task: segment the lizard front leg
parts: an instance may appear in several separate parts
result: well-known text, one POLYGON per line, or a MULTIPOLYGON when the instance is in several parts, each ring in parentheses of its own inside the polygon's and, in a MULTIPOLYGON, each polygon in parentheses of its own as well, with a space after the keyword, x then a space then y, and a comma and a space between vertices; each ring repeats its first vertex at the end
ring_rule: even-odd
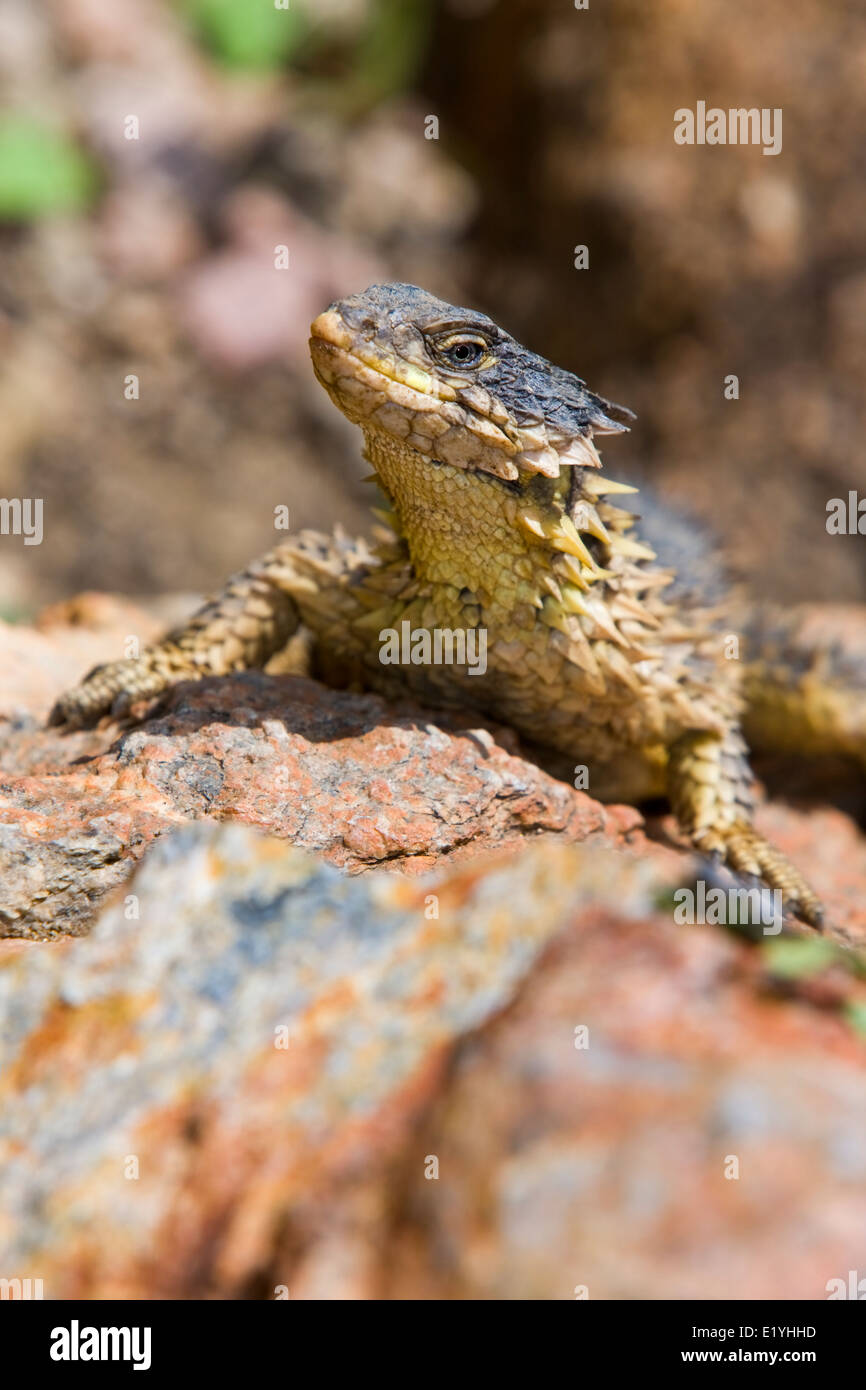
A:
POLYGON ((157 695, 181 681, 263 667, 275 654, 281 651, 302 622, 301 609, 323 595, 321 591, 339 588, 357 554, 348 543, 306 532, 276 548, 230 579, 219 594, 204 604, 190 619, 133 659, 119 660, 96 667, 80 684, 60 697, 50 714, 50 721, 76 727, 93 721, 110 710, 123 714, 132 702, 157 695))
POLYGON ((745 743, 737 728, 732 728, 723 736, 707 732, 687 733, 671 749, 668 770, 668 795, 679 824, 697 849, 718 859, 737 873, 752 876, 770 888, 781 890, 785 907, 818 928, 823 918, 822 904, 789 859, 762 837, 752 823, 753 809, 752 779, 745 743))

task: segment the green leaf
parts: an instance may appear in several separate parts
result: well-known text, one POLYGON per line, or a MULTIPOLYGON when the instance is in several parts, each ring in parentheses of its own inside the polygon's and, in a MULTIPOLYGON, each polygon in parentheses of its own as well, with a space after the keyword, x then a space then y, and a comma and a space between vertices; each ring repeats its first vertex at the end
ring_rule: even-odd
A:
POLYGON ((0 119, 0 219, 7 221, 24 221, 55 213, 77 210, 90 202, 96 190, 97 180, 94 167, 84 153, 63 133, 49 128, 27 116, 17 115, 0 119))
POLYGON ((432 11, 428 0, 374 0, 369 21, 357 53, 357 69, 359 79, 377 100, 403 90, 411 81, 421 60, 432 24, 432 11))
POLYGON ((849 1002, 845 1007, 845 1015, 856 1031, 866 1038, 866 1002, 862 1001, 856 1002, 849 1002))
POLYGON ((183 0, 183 8, 204 42, 218 58, 230 66, 239 68, 268 69, 277 67, 292 54, 307 33, 308 23, 300 0, 290 0, 288 9, 276 8, 273 0, 183 0))
POLYGON ((798 979, 817 974, 841 958, 839 950, 830 940, 780 939, 764 943, 764 956, 767 966, 772 973, 781 978, 798 979))

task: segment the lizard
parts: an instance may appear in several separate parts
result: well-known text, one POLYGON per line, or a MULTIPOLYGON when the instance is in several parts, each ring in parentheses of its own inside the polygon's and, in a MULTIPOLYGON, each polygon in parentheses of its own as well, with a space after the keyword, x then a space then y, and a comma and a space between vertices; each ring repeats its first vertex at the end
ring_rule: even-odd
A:
MULTIPOLYGON (((371 541, 304 530, 237 574, 189 620, 134 658, 100 665, 57 701, 49 719, 72 727, 123 713, 179 682, 280 663, 331 684, 466 708, 508 724, 532 747, 587 770, 589 791, 603 801, 638 803, 666 796, 681 833, 696 850, 764 886, 781 891, 785 908, 820 929, 823 907, 801 873, 754 826, 755 790, 742 726, 751 692, 762 706, 765 728, 784 706, 811 729, 819 722, 791 671, 765 671, 728 656, 733 612, 724 579, 691 558, 679 574, 663 553, 675 527, 665 509, 656 512, 651 545, 642 530, 635 487, 606 475, 595 439, 627 430, 633 413, 590 391, 584 380, 529 350, 482 312, 450 305, 414 285, 389 282, 334 302, 313 321, 309 346, 315 375, 341 413, 363 430, 364 452, 386 503, 371 541), (486 641, 486 670, 461 661, 383 661, 383 639, 398 630, 411 636, 473 634, 486 641)), ((818 731, 832 745, 834 728, 818 731)))

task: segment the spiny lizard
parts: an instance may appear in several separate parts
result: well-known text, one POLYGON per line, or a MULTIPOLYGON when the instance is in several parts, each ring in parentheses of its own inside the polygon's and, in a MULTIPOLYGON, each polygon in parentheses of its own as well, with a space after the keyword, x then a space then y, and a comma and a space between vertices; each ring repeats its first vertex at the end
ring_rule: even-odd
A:
MULTIPOLYGON (((304 531, 237 575, 187 623, 136 658, 100 666, 55 705, 52 720, 77 725, 189 679, 267 665, 297 633, 308 634, 304 669, 333 685, 366 687, 393 697, 410 692, 430 704, 460 704, 510 724, 529 742, 589 768, 589 790, 601 799, 635 802, 666 794, 683 833, 699 850, 783 893, 787 907, 818 926, 822 908, 799 872, 754 829, 752 779, 741 727, 747 692, 763 703, 765 725, 782 709, 831 747, 836 733, 832 712, 813 710, 796 675, 728 659, 732 617, 721 587, 704 573, 675 575, 640 534, 623 496, 637 491, 603 474, 593 436, 625 430, 629 412, 591 393, 582 380, 529 351, 483 314, 450 305, 411 285, 389 283, 334 304, 312 323, 311 351, 315 374, 339 409, 363 429, 366 456, 389 505, 380 515, 391 528, 373 543, 304 531), (381 661, 381 634, 408 622, 410 630, 485 633, 488 665, 483 676, 454 664, 394 665, 381 661)), ((662 550, 669 528, 655 521, 662 550)))

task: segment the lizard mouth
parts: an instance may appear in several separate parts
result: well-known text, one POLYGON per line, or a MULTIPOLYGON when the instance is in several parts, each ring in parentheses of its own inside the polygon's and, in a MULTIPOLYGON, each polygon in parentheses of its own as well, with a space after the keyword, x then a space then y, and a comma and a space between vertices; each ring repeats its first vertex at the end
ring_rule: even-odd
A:
POLYGON ((417 408, 436 409, 438 402, 457 400, 457 392, 448 384, 418 365, 404 361, 378 343, 352 331, 337 311, 332 307, 318 316, 311 326, 310 348, 314 369, 327 387, 341 380, 358 380, 371 389, 384 391, 393 396, 395 387, 403 387, 412 396, 407 396, 406 404, 417 408))

